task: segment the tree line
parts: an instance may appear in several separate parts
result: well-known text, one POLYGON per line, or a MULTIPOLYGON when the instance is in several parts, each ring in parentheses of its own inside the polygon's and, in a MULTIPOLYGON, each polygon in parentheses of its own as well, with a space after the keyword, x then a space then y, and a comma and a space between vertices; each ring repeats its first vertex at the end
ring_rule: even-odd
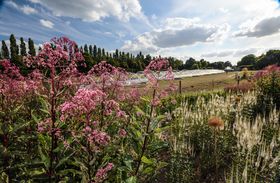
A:
POLYGON ((237 64, 238 67, 248 67, 252 69, 257 69, 255 70, 261 69, 269 65, 271 65, 275 64, 280 65, 280 50, 270 50, 265 53, 259 56, 255 56, 254 54, 250 54, 243 57, 237 64))
MULTIPOLYGON (((121 67, 125 69, 130 72, 136 72, 141 71, 155 58, 148 54, 143 56, 142 51, 135 55, 131 53, 127 52, 120 51, 117 49, 113 52, 109 52, 102 48, 95 45, 89 45, 85 44, 85 45, 78 47, 83 54, 87 67, 82 70, 86 72, 94 65, 98 63, 103 60, 105 60, 112 65, 116 67, 121 67)), ((19 40, 19 45, 18 45, 15 37, 12 33, 9 40, 10 42, 10 49, 4 40, 2 40, 2 45, 0 53, 0 59, 7 58, 5 59, 10 59, 12 63, 19 67, 23 73, 28 72, 28 70, 23 63, 23 57, 29 54, 35 57, 36 53, 34 42, 31 38, 28 38, 27 42, 21 37, 19 40)), ((186 69, 190 70, 195 69, 224 69, 228 66, 232 67, 232 64, 228 61, 209 62, 203 59, 199 60, 196 60, 192 57, 186 60, 185 62, 179 59, 172 57, 168 57, 169 62, 174 70, 181 70, 186 69)), ((246 66, 255 69, 260 69, 268 65, 278 63, 279 65, 280 55, 280 50, 271 50, 266 53, 258 57, 252 54, 244 57, 238 62, 237 66, 242 67, 246 66)), ((39 46, 38 51, 42 50, 39 46)))

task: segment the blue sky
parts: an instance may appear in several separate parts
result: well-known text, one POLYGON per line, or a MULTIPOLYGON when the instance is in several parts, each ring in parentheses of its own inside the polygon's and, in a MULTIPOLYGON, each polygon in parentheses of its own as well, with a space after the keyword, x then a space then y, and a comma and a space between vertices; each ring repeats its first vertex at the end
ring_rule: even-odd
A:
POLYGON ((280 31, 280 9, 278 0, 235 0, 233 1, 221 0, 120 0, 5 0, 0 2, 0 40, 7 40, 12 32, 16 37, 33 38, 36 44, 40 44, 56 36, 67 36, 75 41, 79 44, 95 44, 108 50, 114 50, 117 48, 128 52, 137 53, 141 51, 147 54, 167 56, 172 56, 183 59, 193 57, 197 59, 204 58, 211 61, 225 60, 229 60, 235 63, 243 56, 252 53, 258 55, 269 49, 279 49, 280 31))

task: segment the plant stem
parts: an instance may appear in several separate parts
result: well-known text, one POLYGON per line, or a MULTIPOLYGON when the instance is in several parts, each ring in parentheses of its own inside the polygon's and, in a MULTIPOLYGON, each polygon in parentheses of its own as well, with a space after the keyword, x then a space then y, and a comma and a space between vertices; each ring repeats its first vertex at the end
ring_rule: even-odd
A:
POLYGON ((214 148, 215 162, 215 181, 218 182, 218 172, 217 157, 217 139, 216 135, 217 137, 216 133, 216 129, 214 129, 214 148))
MULTIPOLYGON (((90 148, 90 144, 89 140, 85 139, 87 140, 87 154, 88 152, 87 157, 87 164, 88 168, 87 166, 88 171, 87 174, 88 172, 89 181, 91 181, 91 166, 90 164, 91 160, 92 156, 91 158, 91 153, 92 153, 90 148)), ((90 118, 89 113, 86 117, 86 126, 89 126, 90 124, 90 118)))
POLYGON ((52 123, 51 130, 51 142, 50 159, 49 176, 49 182, 52 182, 52 176, 54 172, 53 171, 53 163, 55 158, 54 155, 54 150, 57 146, 57 140, 55 136, 55 125, 56 119, 55 102, 56 104, 55 97, 55 86, 54 69, 52 70, 51 79, 51 119, 52 123))
MULTIPOLYGON (((144 142, 142 147, 141 154, 139 157, 137 164, 136 170, 134 175, 137 176, 141 163, 141 160, 145 152, 148 141, 148 137, 150 125, 151 121, 154 108, 154 106, 152 103, 151 107, 150 114, 147 124, 145 133, 144 142)), ((156 88, 155 90, 154 88, 152 101, 154 100, 156 92, 156 88)))

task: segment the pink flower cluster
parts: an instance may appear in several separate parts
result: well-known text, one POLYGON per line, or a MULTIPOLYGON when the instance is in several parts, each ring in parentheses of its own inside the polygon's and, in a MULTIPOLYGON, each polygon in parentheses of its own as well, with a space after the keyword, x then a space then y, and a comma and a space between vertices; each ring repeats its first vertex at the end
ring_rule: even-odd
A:
POLYGON ((52 128, 52 123, 51 118, 48 118, 38 123, 37 128, 38 132, 42 133, 46 133, 50 135, 53 131, 55 133, 53 134, 57 137, 62 138, 61 133, 61 129, 57 128, 52 128))
POLYGON ((125 130, 126 129, 120 129, 119 132, 119 136, 122 137, 126 137, 127 133, 125 130))
POLYGON ((257 72, 254 77, 257 79, 267 76, 273 73, 277 73, 280 74, 280 67, 276 64, 272 65, 270 65, 266 67, 262 70, 257 72))
POLYGON ((169 61, 161 58, 157 58, 159 59, 152 60, 146 68, 145 67, 144 74, 148 80, 151 87, 154 89, 155 93, 151 102, 151 105, 156 106, 160 105, 160 101, 164 96, 165 98, 168 94, 169 93, 175 90, 176 90, 176 86, 172 83, 170 83, 169 87, 161 90, 159 90, 159 80, 161 79, 170 80, 170 81, 174 79, 174 75, 172 69, 169 65, 169 61))
POLYGON ((10 98, 9 99, 14 101, 23 97, 27 97, 29 93, 33 92, 41 86, 41 81, 42 75, 36 70, 35 70, 27 77, 22 76, 19 70, 16 66, 12 65, 10 61, 6 59, 4 60, 0 60, 0 65, 2 68, 0 71, 0 94, 1 94, 6 97, 6 99, 10 98))
POLYGON ((113 163, 108 163, 106 167, 102 168, 100 168, 98 169, 96 174, 95 177, 95 183, 99 183, 103 182, 106 178, 109 171, 113 169, 114 165, 113 163))
POLYGON ((3 67, 3 71, 1 73, 1 77, 5 76, 12 79, 19 80, 23 80, 24 78, 20 73, 20 72, 19 68, 13 65, 12 64, 9 59, 5 59, 0 61, 0 65, 3 67))
POLYGON ((173 80, 174 78, 174 77, 171 66, 170 68, 168 60, 163 59, 161 58, 157 58, 159 59, 152 60, 146 68, 145 67, 144 74, 149 81, 152 86, 154 87, 158 87, 158 81, 160 77, 163 79, 169 80, 173 80), (164 76, 160 76, 162 70, 163 72, 164 70, 164 76))
POLYGON ((102 61, 94 66, 88 73, 87 79, 88 77, 89 79, 87 80, 93 79, 90 86, 92 88, 97 88, 104 92, 105 93, 112 99, 116 100, 117 101, 124 101, 126 98, 126 94, 124 91, 124 84, 127 78, 127 73, 124 69, 115 67, 109 64, 105 61, 102 61), (94 78, 91 77, 94 76, 94 78))
POLYGON ((160 58, 158 58, 153 60, 149 63, 149 64, 145 69, 145 70, 160 71, 166 70, 169 66, 169 64, 168 60, 160 58))
POLYGON ((55 78, 54 77, 58 75, 57 80, 66 85, 72 85, 72 80, 71 80, 73 76, 78 76, 79 74, 77 67, 77 63, 83 63, 84 59, 81 52, 77 48, 76 42, 72 41, 65 37, 59 38, 53 38, 50 43, 46 43, 43 45, 43 49, 39 52, 37 56, 33 56, 29 55, 23 59, 28 67, 42 68, 46 68, 50 69, 51 73, 51 77, 55 78))
POLYGON ((64 103, 60 106, 60 110, 62 114, 61 119, 63 122, 67 117, 71 117, 77 115, 89 114, 95 110, 98 105, 100 105, 101 102, 106 95, 101 91, 97 89, 94 90, 82 88, 77 91, 75 95, 71 100, 64 103))
POLYGON ((105 132, 103 132, 96 130, 92 130, 92 128, 88 126, 86 126, 83 130, 84 134, 87 138, 87 140, 91 143, 93 143, 104 146, 108 144, 110 140, 110 136, 105 132))
POLYGON ((109 115, 113 115, 111 114, 115 111, 116 112, 116 116, 122 118, 122 117, 126 117, 126 113, 120 109, 119 105, 116 101, 112 100, 108 100, 104 102, 105 106, 105 110, 104 114, 108 116, 109 115))
POLYGON ((105 61, 101 61, 101 62, 93 66, 93 67, 89 72, 90 76, 92 74, 96 76, 98 76, 112 74, 115 72, 116 72, 116 68, 109 64, 105 61))

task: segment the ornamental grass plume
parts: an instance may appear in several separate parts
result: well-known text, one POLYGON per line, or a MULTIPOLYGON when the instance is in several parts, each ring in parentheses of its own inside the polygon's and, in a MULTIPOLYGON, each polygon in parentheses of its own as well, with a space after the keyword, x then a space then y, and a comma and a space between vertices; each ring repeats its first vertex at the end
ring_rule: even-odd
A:
POLYGON ((215 128, 224 126, 224 121, 220 118, 215 116, 210 118, 209 117, 208 124, 208 125, 215 128))

